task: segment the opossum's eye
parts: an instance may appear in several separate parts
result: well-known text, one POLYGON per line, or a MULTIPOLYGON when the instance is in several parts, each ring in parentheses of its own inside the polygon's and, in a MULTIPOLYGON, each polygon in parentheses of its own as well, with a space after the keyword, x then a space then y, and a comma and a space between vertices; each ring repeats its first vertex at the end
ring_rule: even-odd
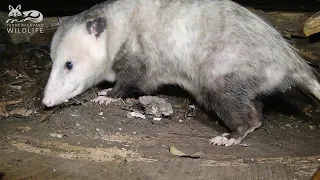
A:
POLYGON ((70 70, 74 67, 73 66, 72 62, 66 62, 65 67, 69 70, 70 70))

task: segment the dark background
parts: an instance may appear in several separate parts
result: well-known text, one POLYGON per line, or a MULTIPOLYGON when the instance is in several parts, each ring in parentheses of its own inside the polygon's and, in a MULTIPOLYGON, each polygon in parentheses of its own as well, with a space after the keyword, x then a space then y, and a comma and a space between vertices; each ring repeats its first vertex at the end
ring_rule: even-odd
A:
MULTIPOLYGON (((22 6, 22 11, 31 10, 37 10, 41 12, 45 17, 52 16, 65 16, 74 14, 83 11, 96 4, 102 2, 102 0, 92 0, 88 1, 70 0, 45 1, 45 0, 41 1, 29 0, 0 0, 0 11, 8 12, 8 5, 15 7, 19 4, 23 5, 22 6)), ((320 0, 234 0, 243 5, 252 7, 266 11, 272 10, 283 11, 300 11, 315 12, 320 11, 320 0)))

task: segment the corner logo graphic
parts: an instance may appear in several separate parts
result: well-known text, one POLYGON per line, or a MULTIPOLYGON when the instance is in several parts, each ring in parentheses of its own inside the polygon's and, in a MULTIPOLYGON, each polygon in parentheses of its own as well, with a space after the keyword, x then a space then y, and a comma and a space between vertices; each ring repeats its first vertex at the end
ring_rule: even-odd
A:
POLYGON ((15 9, 13 6, 9 5, 9 12, 8 17, 11 18, 7 20, 6 23, 22 22, 27 21, 31 21, 35 23, 38 23, 42 21, 43 17, 42 13, 38 11, 34 10, 25 11, 21 11, 21 5, 18 5, 15 9))
POLYGON ((43 23, 39 23, 43 20, 43 14, 40 12, 36 10, 21 11, 21 5, 18 5, 15 9, 13 6, 9 5, 9 11, 8 15, 9 19, 6 20, 7 28, 7 32, 16 34, 23 33, 32 33, 30 34, 39 33, 43 33, 43 29, 44 25, 43 23))

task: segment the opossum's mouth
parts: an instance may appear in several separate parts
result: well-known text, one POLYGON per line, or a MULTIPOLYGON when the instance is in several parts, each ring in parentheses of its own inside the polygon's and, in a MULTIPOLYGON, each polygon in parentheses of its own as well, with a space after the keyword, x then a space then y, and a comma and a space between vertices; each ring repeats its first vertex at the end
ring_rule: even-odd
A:
POLYGON ((43 104, 48 107, 52 107, 63 103, 69 101, 69 99, 73 98, 80 94, 83 90, 82 85, 81 87, 79 83, 75 88, 68 93, 63 93, 63 92, 58 94, 46 93, 42 101, 43 104))

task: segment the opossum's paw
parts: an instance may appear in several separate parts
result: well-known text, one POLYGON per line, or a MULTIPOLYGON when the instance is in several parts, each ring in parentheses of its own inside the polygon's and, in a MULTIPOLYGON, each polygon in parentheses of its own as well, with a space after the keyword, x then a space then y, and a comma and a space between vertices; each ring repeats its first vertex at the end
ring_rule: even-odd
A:
POLYGON ((97 98, 93 99, 93 102, 98 102, 100 105, 105 104, 107 105, 112 103, 115 102, 119 101, 120 99, 121 98, 116 99, 104 96, 98 96, 97 98))
POLYGON ((106 96, 108 92, 109 92, 114 88, 107 88, 109 89, 105 89, 99 92, 98 93, 99 96, 106 96))
POLYGON ((241 142, 241 138, 237 139, 233 138, 229 138, 225 137, 229 135, 229 133, 224 133, 220 136, 217 136, 213 138, 209 141, 210 143, 210 144, 222 146, 229 146, 239 144, 241 142))

